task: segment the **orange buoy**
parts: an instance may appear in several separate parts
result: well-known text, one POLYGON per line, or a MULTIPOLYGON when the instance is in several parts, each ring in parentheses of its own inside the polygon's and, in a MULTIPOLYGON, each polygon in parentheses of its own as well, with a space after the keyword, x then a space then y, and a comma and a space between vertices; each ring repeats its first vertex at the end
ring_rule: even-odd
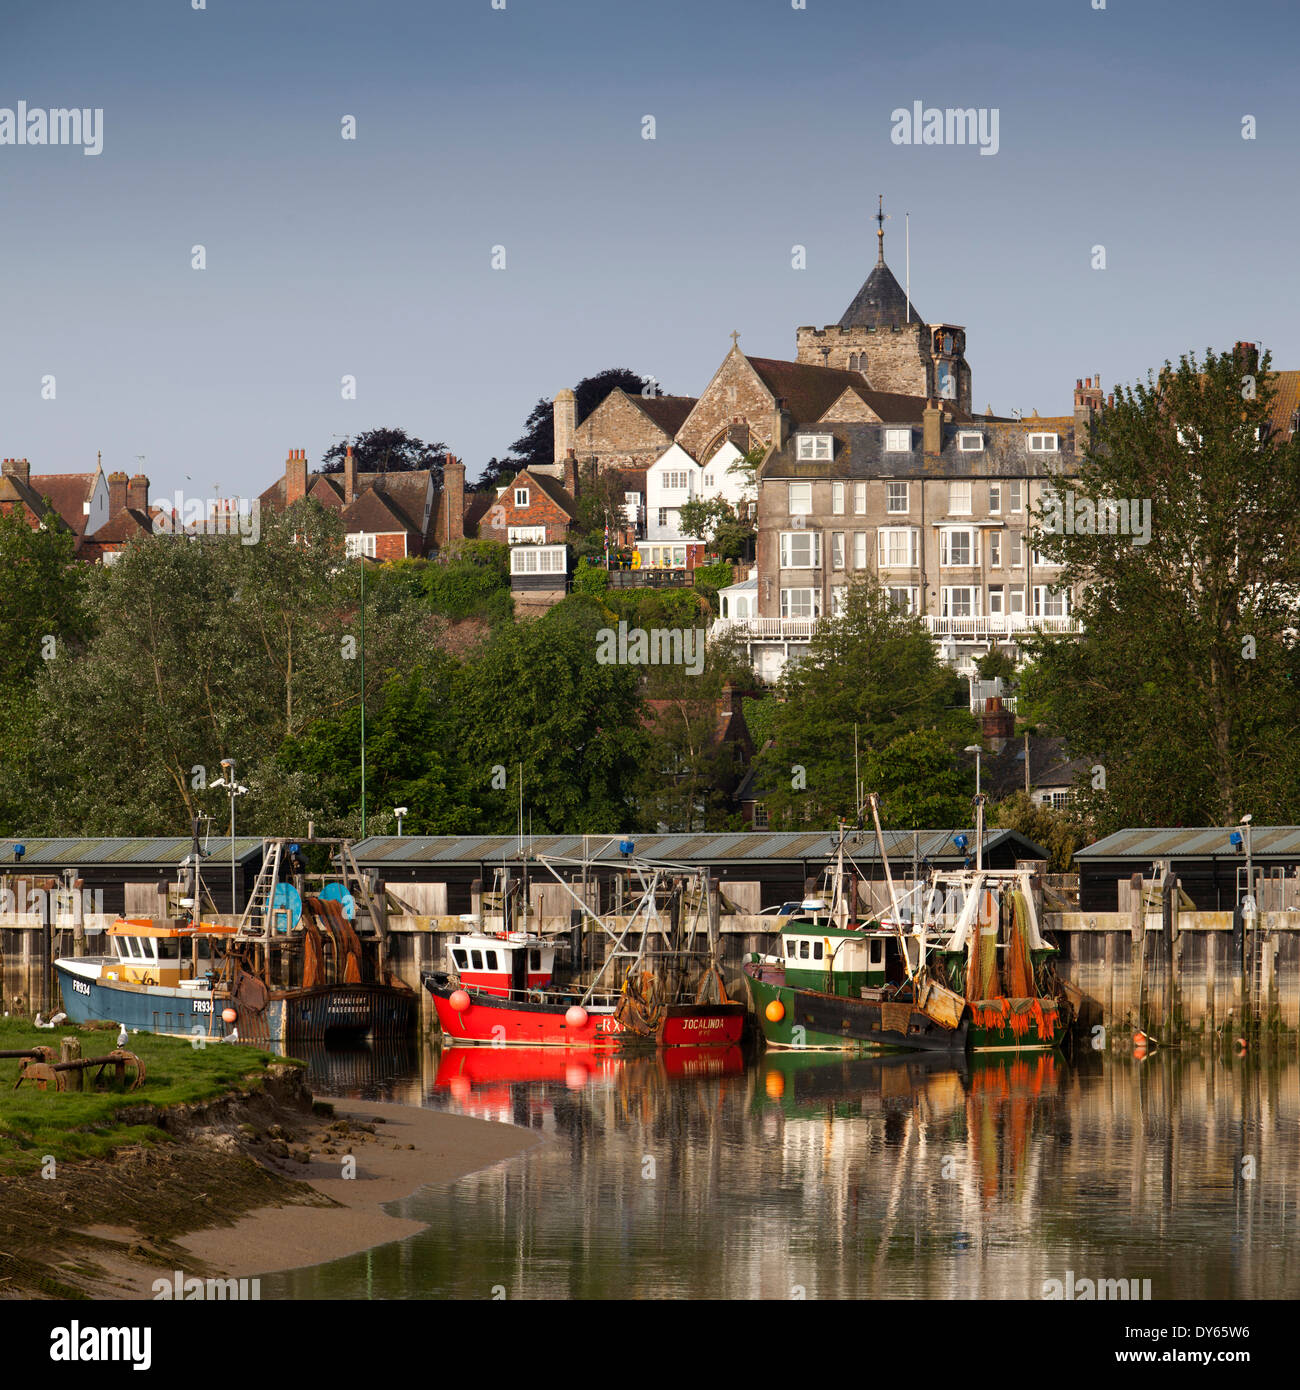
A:
POLYGON ((228 1024, 234 1024, 237 1020, 237 1011, 233 1008, 228 1007, 223 1010, 221 1017, 228 1024))
POLYGON ((585 1008, 580 1005, 574 1004, 566 1011, 565 1018, 566 1023, 569 1027, 577 1029, 585 1026, 588 1020, 588 1014, 585 1008))
POLYGON ((1135 1030, 1132 1036, 1132 1042, 1135 1047, 1145 1047, 1148 1041, 1147 1035, 1142 1030, 1135 1030))
POLYGON ((785 1010, 783 1005, 779 999, 773 999, 767 1005, 764 1012, 767 1020, 772 1023, 778 1023, 784 1018, 785 1010))
POLYGON ((448 1003, 453 1010, 463 1013, 469 1009, 471 1002, 470 997, 464 989, 458 989, 449 996, 448 1003))

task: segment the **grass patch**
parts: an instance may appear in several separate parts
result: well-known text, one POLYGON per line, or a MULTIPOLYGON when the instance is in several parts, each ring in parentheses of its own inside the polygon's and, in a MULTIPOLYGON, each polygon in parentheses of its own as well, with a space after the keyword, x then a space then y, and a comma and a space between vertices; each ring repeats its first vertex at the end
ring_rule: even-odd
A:
MULTIPOLYGON (((127 1049, 139 1055, 146 1067, 146 1083, 137 1091, 43 1092, 28 1084, 13 1090, 20 1069, 19 1059, 0 1059, 0 1174, 15 1174, 38 1169, 45 1154, 66 1161, 101 1157, 124 1145, 166 1142, 165 1132, 149 1124, 123 1124, 118 1119, 119 1112, 145 1103, 160 1107, 203 1102, 235 1089, 259 1085, 269 1064, 284 1060, 246 1046, 212 1043, 198 1049, 186 1040, 141 1033, 130 1038, 127 1049)), ((103 1056, 115 1049, 116 1031, 67 1025, 51 1030, 38 1030, 24 1020, 0 1019, 0 1051, 44 1045, 57 1049, 62 1036, 79 1037, 83 1057, 103 1056)), ((94 1071, 85 1076, 88 1086, 94 1071)))

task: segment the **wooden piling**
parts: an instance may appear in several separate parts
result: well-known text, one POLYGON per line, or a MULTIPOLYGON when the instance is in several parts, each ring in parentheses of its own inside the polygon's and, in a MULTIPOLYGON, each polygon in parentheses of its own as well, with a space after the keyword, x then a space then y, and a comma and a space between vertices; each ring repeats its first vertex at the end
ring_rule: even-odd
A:
MULTIPOLYGON (((81 1060, 81 1043, 77 1037, 63 1037, 60 1042, 60 1063, 67 1063, 81 1060)), ((84 1086, 84 1072, 82 1068, 74 1068, 64 1074, 67 1091, 82 1091, 84 1086)))

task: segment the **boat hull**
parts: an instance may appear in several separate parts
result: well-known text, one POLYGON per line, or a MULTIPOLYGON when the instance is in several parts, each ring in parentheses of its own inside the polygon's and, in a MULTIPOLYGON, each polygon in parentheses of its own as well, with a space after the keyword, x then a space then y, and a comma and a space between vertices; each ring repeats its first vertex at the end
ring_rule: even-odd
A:
POLYGON ((64 1011, 73 1023, 112 1022, 132 1030, 163 1035, 220 1039, 230 1030, 221 1017, 222 1002, 214 999, 209 991, 172 989, 87 978, 59 962, 55 962, 64 1011))
POLYGON ((1062 1012, 1027 1009, 1020 1011, 1014 1024, 1009 1018, 1015 1001, 1008 1001, 1007 1023, 993 1027, 986 1012, 976 1021, 967 1007, 956 1028, 946 1028, 916 1008, 910 1009, 904 1027, 901 1013, 888 1018, 880 1001, 857 999, 787 986, 770 976, 775 973, 746 965, 744 972, 758 1022, 768 1046, 821 1050, 852 1051, 873 1048, 956 1054, 1004 1051, 1040 1051, 1058 1048, 1064 1039, 1065 1021, 1062 1012), (779 1019, 768 1018, 768 1007, 775 1002, 781 1004, 779 1019))
POLYGON ((403 1039, 409 1037, 415 1025, 417 997, 412 990, 373 983, 331 985, 273 995, 259 1014, 237 1003, 239 1038, 252 1042, 268 1041, 280 1043, 403 1039))
POLYGON ((568 1022, 568 1004, 514 1000, 479 992, 470 992, 470 1007, 461 1011, 451 1007, 450 998, 460 987, 445 975, 427 975, 423 978, 432 998, 445 1041, 452 1044, 477 1044, 499 1047, 508 1046, 623 1049, 665 1047, 725 1047, 738 1045, 744 1032, 747 1010, 743 1003, 711 1005, 669 1005, 655 1034, 636 1032, 608 1012, 585 1010, 586 1018, 578 1024, 568 1022))

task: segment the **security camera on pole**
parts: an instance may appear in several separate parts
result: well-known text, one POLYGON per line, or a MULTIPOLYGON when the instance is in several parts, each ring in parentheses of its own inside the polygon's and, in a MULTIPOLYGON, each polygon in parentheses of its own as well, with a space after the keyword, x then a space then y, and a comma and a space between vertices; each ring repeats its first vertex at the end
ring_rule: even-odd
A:
POLYGON ((236 888, 235 815, 235 799, 238 795, 247 794, 248 788, 237 783, 235 776, 235 767, 233 759, 225 758, 220 761, 224 777, 208 785, 228 791, 230 806, 230 844, 231 866, 231 917, 238 916, 236 888))

